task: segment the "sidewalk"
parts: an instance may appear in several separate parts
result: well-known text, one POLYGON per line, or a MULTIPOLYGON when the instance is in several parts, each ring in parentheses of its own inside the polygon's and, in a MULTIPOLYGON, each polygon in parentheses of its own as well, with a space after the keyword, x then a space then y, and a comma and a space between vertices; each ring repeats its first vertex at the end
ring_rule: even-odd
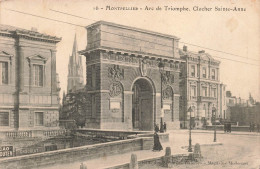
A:
MULTIPOLYGON (((52 166, 48 167, 44 167, 44 168, 49 169, 64 168, 69 169, 79 169, 82 162, 86 165, 88 169, 100 169, 123 164, 128 163, 130 162, 131 154, 134 154, 133 153, 137 155, 137 160, 143 160, 151 158, 161 157, 161 156, 165 155, 165 151, 166 147, 171 147, 171 151, 172 155, 183 154, 188 154, 186 148, 188 145, 188 134, 186 134, 187 130, 182 131, 176 130, 171 130, 173 131, 169 131, 169 142, 163 143, 162 144, 164 150, 159 152, 154 152, 151 150, 143 150, 137 151, 121 154, 109 156, 105 156, 101 158, 86 160, 79 162, 52 166), (185 149, 181 148, 184 147, 185 149)), ((197 142, 201 145, 219 145, 222 143, 213 143, 211 137, 205 136, 202 137, 204 138, 198 137, 193 137, 192 145, 195 145, 197 142)))

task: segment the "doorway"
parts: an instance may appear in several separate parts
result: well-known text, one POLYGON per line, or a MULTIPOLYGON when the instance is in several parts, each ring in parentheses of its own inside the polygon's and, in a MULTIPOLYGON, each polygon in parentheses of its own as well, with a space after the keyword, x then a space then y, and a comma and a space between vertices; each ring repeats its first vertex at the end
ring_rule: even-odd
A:
POLYGON ((153 88, 150 82, 146 79, 142 78, 135 81, 132 88, 133 95, 132 96, 132 125, 134 130, 153 130, 153 116, 154 112, 153 99, 153 88))

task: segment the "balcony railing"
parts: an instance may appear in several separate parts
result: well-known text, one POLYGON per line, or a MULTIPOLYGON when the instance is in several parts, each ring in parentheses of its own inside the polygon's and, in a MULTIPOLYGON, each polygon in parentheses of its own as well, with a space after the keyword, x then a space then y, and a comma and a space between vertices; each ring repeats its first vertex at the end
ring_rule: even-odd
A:
POLYGON ((208 102, 212 101, 216 101, 218 99, 214 97, 202 96, 198 96, 198 101, 210 101, 208 102))

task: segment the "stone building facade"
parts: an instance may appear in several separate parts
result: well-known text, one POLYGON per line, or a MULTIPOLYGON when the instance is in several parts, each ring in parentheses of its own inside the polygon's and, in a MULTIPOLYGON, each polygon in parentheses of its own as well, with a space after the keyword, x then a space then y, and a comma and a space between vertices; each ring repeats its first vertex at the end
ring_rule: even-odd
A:
POLYGON ((79 52, 86 56, 86 60, 87 82, 86 86, 87 94, 86 127, 92 128, 109 129, 144 130, 153 130, 155 123, 159 124, 161 117, 169 128, 179 128, 179 78, 180 70, 179 66, 182 61, 179 56, 178 45, 179 38, 173 36, 112 23, 103 21, 100 21, 86 27, 87 31, 87 45, 86 50, 79 52))
POLYGON ((182 128, 187 128, 191 120, 193 127, 200 128, 204 126, 212 123, 213 117, 220 118, 222 115, 222 99, 225 96, 220 94, 223 87, 220 82, 220 78, 219 69, 220 61, 214 59, 214 58, 204 51, 200 51, 197 53, 188 50, 185 45, 181 51, 180 49, 180 57, 186 61, 181 65, 180 88, 181 92, 180 109, 180 119, 182 128), (192 110, 191 116, 188 112, 189 108, 193 109, 192 110))
POLYGON ((59 98, 59 88, 57 87, 56 70, 56 44, 62 39, 56 37, 40 33, 35 29, 27 30, 5 25, 0 25, 0 126, 1 130, 10 130, 17 129, 21 130, 26 129, 41 129, 55 127, 58 125, 59 113, 58 114, 59 104, 58 100, 59 98))

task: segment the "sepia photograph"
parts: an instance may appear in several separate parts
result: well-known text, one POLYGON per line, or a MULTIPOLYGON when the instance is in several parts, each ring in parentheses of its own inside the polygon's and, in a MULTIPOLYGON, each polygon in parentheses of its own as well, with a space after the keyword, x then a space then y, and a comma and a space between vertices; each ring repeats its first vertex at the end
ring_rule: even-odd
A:
POLYGON ((255 0, 111 0, 0 0, 0 169, 167 169, 260 169, 260 1, 255 0))

